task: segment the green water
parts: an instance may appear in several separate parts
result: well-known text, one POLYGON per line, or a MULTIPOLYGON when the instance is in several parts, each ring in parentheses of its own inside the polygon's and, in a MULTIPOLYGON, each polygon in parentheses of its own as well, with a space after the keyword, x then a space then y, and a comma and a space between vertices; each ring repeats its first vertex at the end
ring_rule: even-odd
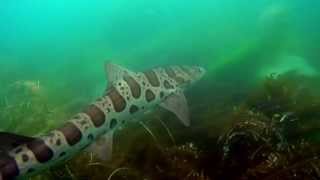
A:
MULTIPOLYGON (((282 0, 185 0, 163 0, 159 1, 137 0, 68 0, 2 0, 0 6, 0 130, 29 135, 35 135, 46 132, 60 125, 69 117, 83 108, 102 94, 107 84, 104 66, 106 62, 111 62, 135 71, 140 71, 159 66, 174 65, 198 65, 207 68, 207 75, 187 93, 192 114, 193 127, 202 127, 202 133, 217 131, 213 136, 219 135, 219 126, 226 126, 220 121, 215 123, 213 116, 208 112, 213 112, 222 116, 225 111, 220 105, 228 109, 245 102, 251 93, 255 92, 270 74, 284 74, 292 72, 304 80, 291 78, 290 82, 311 90, 318 98, 319 92, 320 50, 319 46, 320 36, 320 1, 282 0), (208 125, 208 119, 213 119, 208 125)), ((191 130, 185 130, 186 134, 177 132, 177 142, 197 141, 191 130)), ((318 133, 311 133, 312 139, 320 139, 318 133)), ((174 123, 173 129, 181 127, 174 123)), ((311 116, 310 119, 315 119, 319 116, 311 116)))

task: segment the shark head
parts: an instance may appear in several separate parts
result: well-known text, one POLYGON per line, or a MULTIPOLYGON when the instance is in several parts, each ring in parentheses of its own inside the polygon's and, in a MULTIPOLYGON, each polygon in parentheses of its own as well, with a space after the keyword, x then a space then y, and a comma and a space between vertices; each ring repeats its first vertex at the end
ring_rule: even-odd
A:
POLYGON ((199 80, 205 75, 206 71, 203 67, 197 66, 191 66, 189 67, 191 75, 191 79, 189 79, 193 82, 194 82, 199 80))
POLYGON ((195 82, 199 80, 205 75, 206 71, 203 67, 197 66, 173 66, 166 69, 168 75, 172 77, 177 82, 178 86, 182 87, 186 87, 191 85, 195 83, 195 82))

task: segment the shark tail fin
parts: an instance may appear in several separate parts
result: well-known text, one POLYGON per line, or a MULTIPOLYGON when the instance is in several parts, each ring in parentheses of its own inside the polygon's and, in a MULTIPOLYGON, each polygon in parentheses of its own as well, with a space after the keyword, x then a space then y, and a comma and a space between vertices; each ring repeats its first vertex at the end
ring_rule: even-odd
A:
POLYGON ((0 132, 0 151, 5 152, 9 151, 22 144, 30 142, 34 140, 35 140, 35 138, 21 135, 16 134, 7 132, 0 132))
POLYGON ((13 179, 19 174, 19 171, 17 166, 12 164, 16 164, 15 160, 9 154, 10 151, 22 144, 28 143, 29 142, 35 140, 35 138, 11 133, 7 132, 0 132, 0 180, 13 179))

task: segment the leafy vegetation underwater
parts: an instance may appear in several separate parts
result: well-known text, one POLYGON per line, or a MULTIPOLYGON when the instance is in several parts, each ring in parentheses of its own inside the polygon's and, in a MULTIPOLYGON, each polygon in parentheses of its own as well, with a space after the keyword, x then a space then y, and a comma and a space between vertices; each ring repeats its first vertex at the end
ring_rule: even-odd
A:
POLYGON ((320 3, 315 2, 311 3, 298 1, 242 1, 238 0, 191 2, 171 1, 152 2, 140 1, 75 1, 42 1, 1 2, 0 21, 0 83, 0 130, 31 136, 42 134, 57 127, 102 94, 106 86, 103 64, 107 60, 137 71, 159 66, 174 64, 194 64, 204 66, 208 71, 205 77, 186 92, 191 113, 192 127, 183 127, 174 115, 162 109, 155 109, 154 112, 142 117, 148 127, 133 123, 115 134, 113 159, 107 162, 102 161, 89 152, 83 152, 70 161, 60 165, 29 179, 198 179, 320 179, 319 145, 320 141, 320 97, 319 50, 318 43, 320 39, 319 29, 320 3))

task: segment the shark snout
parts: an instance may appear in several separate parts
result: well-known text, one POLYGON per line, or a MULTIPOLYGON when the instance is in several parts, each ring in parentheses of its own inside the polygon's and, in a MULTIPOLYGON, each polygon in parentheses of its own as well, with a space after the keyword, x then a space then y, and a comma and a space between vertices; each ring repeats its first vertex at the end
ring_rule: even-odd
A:
POLYGON ((201 79, 206 73, 207 72, 205 68, 200 66, 196 66, 195 70, 196 68, 196 73, 197 79, 201 79))

